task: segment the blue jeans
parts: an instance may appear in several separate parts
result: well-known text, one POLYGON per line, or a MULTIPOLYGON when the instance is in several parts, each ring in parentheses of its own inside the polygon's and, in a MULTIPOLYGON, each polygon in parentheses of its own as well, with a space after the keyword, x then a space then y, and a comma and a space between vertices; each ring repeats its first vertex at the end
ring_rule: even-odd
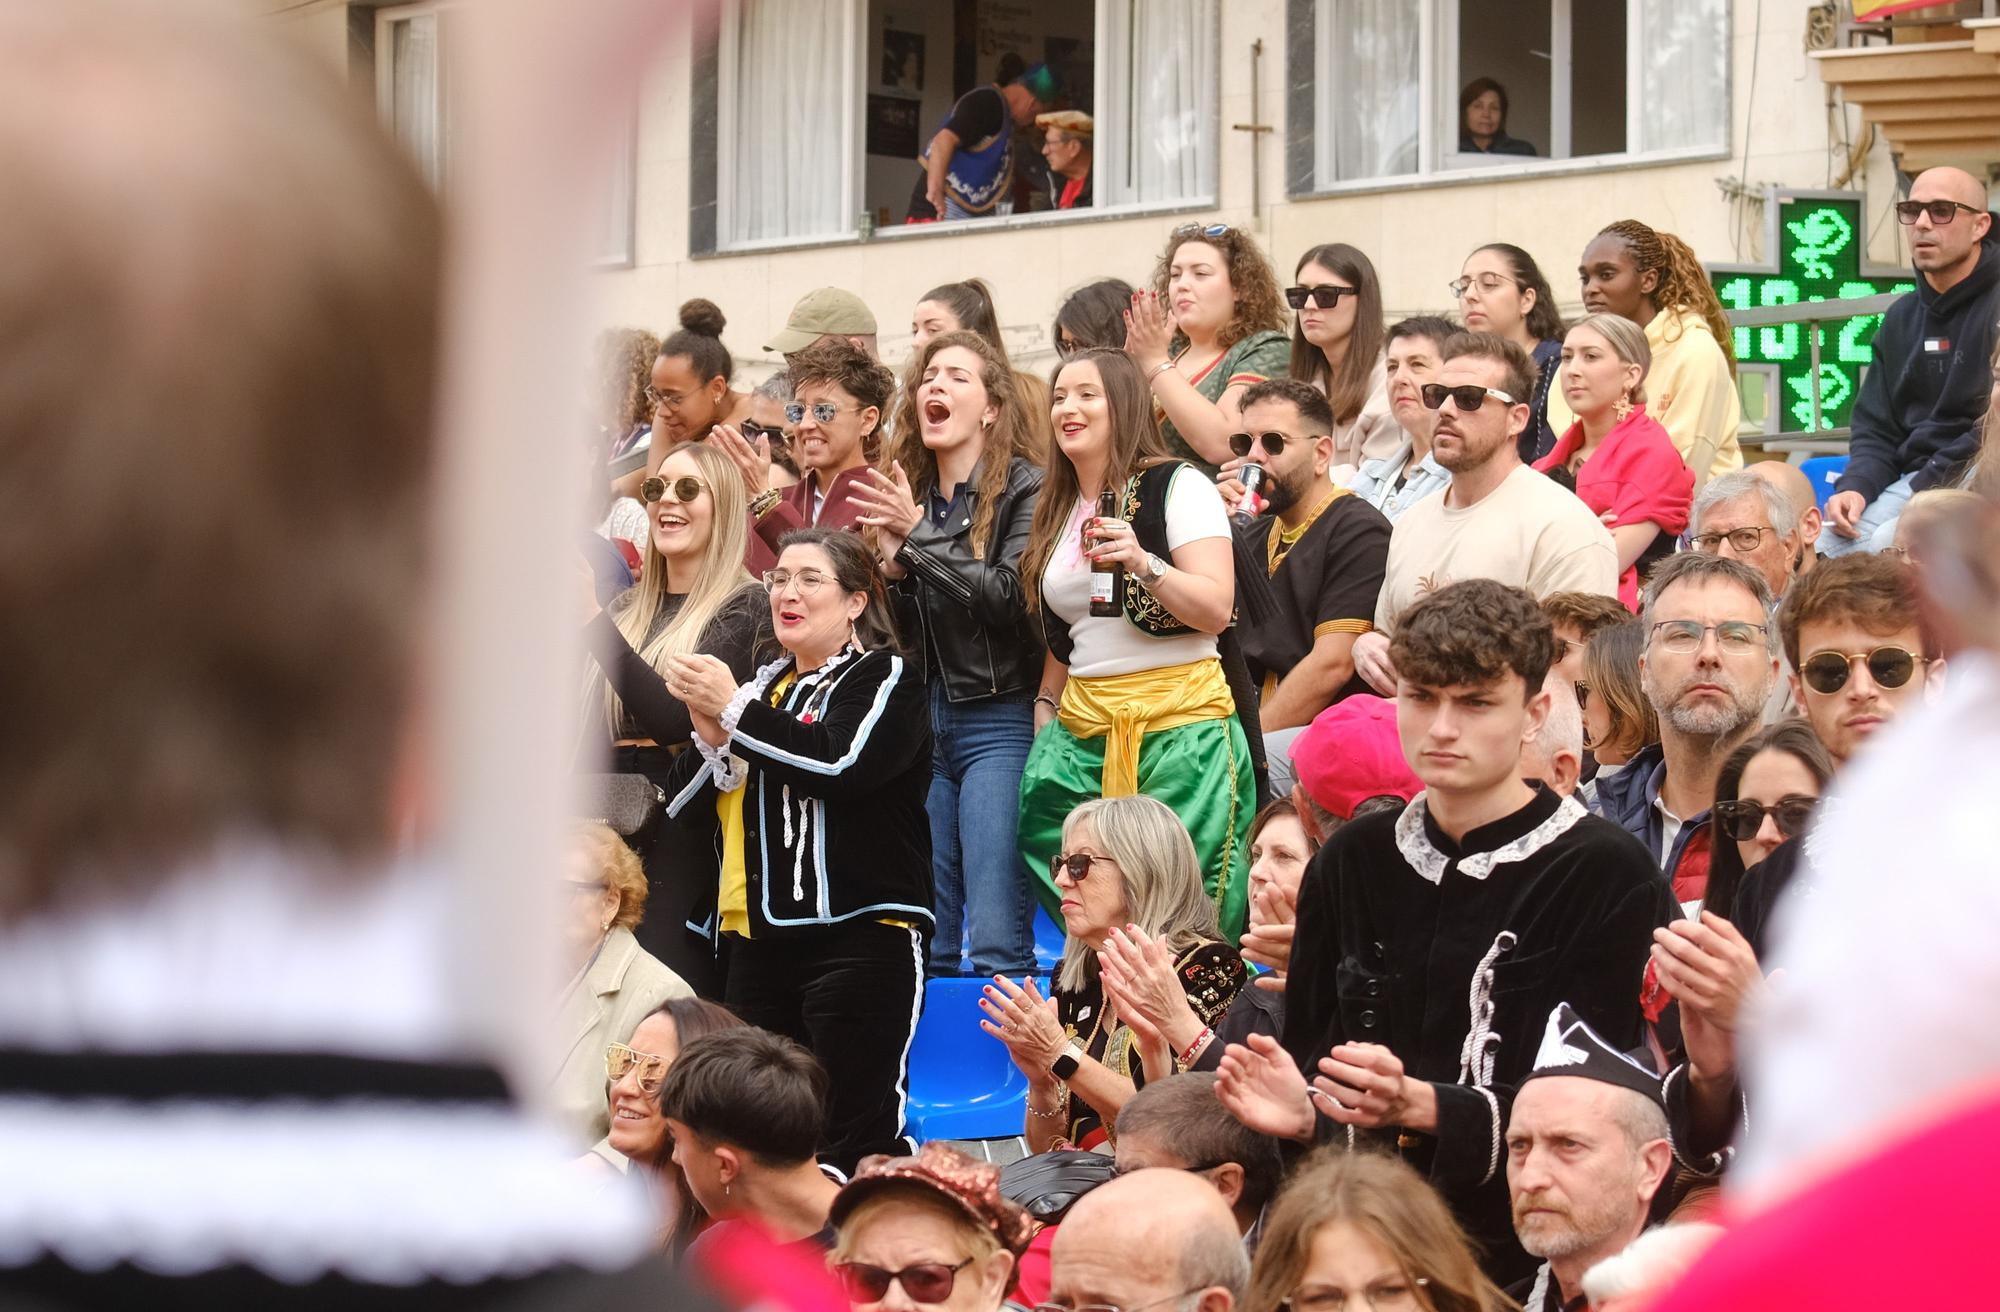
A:
POLYGON ((1817 551, 1830 558, 1859 551, 1882 552, 1893 546, 1896 524, 1913 494, 1912 475, 1905 475, 1890 485, 1874 500, 1867 505, 1857 524, 1859 535, 1850 539, 1835 531, 1829 521, 1823 528, 1816 543, 1817 551))
POLYGON ((1007 697, 950 703, 940 682, 932 684, 933 777, 927 803, 932 835, 937 930, 930 949, 930 974, 951 975, 960 973, 962 940, 968 940, 973 974, 1024 974, 1034 969, 1031 889, 1018 864, 1017 831, 1020 781, 1034 736, 1033 707, 1028 699, 1007 697))

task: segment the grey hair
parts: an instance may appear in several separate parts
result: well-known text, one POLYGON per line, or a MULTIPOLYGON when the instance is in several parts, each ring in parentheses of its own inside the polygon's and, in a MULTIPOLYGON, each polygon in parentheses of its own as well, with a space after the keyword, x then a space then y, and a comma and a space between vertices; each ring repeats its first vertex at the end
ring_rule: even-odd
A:
POLYGON ((1789 536, 1797 527, 1804 508, 1794 506, 1789 498, 1773 483, 1747 470, 1739 470, 1714 478, 1706 484, 1694 500, 1690 522, 1691 532, 1698 532, 1708 513, 1718 506, 1753 496, 1760 497, 1771 526, 1780 537, 1789 536))
POLYGON ((1622 316, 1609 313, 1589 314, 1569 324, 1564 336, 1579 329, 1589 329, 1605 341, 1623 363, 1637 365, 1641 371, 1639 382, 1630 390, 1630 400, 1636 404, 1645 402, 1644 382, 1649 373, 1652 356, 1643 328, 1622 316))
POLYGON ((1566 750, 1582 763, 1584 725, 1580 705, 1572 680, 1552 670, 1545 678, 1543 690, 1550 694, 1550 708, 1534 744, 1546 763, 1552 763, 1558 754, 1566 750))
POLYGON ((1665 1112, 1659 1102, 1635 1090, 1614 1086, 1615 1095, 1611 1104, 1611 1119, 1616 1123, 1635 1154, 1649 1143, 1670 1139, 1669 1123, 1665 1112))
POLYGON ((1695 583, 1715 579, 1731 582, 1753 595, 1766 615, 1765 629, 1769 651, 1774 657, 1780 649, 1779 627, 1771 613, 1774 598, 1762 574, 1741 562, 1725 556, 1685 550, 1666 557, 1650 572, 1642 592, 1642 643, 1650 643, 1659 600, 1669 588, 1678 583, 1695 583))
POLYGON ((1219 1286, 1230 1291, 1233 1306, 1241 1305, 1250 1282, 1251 1264, 1241 1236, 1232 1228, 1212 1223, 1201 1225, 1182 1236, 1178 1264, 1182 1288, 1191 1291, 1181 1299, 1181 1308, 1194 1308, 1202 1291, 1219 1286))
POLYGON ((1682 1223, 1664 1225, 1644 1231, 1620 1252, 1591 1266, 1582 1278, 1581 1285, 1592 1306, 1616 1297, 1637 1295, 1666 1288, 1679 1279, 1724 1232, 1723 1227, 1709 1223, 1682 1223))
MULTIPOLYGON (((1078 826, 1088 826, 1117 867, 1129 920, 1150 936, 1164 937, 1175 954, 1219 937, 1217 916, 1204 887, 1199 859, 1186 828, 1171 809, 1157 799, 1136 795, 1087 801, 1070 812, 1063 825, 1062 844, 1067 849, 1078 826)), ((1068 937, 1056 984, 1064 991, 1081 992, 1096 978, 1097 954, 1088 944, 1072 935, 1068 937)))
POLYGON ((753 392, 754 396, 761 397, 781 405, 793 403, 795 396, 795 391, 789 370, 781 369, 757 385, 753 392))

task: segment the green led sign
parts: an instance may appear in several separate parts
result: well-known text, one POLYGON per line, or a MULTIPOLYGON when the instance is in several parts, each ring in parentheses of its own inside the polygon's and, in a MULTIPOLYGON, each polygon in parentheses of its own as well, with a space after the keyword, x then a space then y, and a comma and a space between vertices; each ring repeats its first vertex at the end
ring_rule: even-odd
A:
MULTIPOLYGON (((1765 249, 1775 255, 1767 266, 1710 264, 1710 278, 1725 309, 1769 307, 1906 292, 1915 289, 1905 270, 1863 270, 1863 195, 1853 192, 1773 192, 1766 200, 1768 227, 1765 249)), ((1771 404, 1779 411, 1779 432, 1804 432, 1813 430, 1811 347, 1808 324, 1800 323, 1734 330, 1734 353, 1740 366, 1772 366, 1778 381, 1771 404)), ((1821 322, 1820 363, 1821 429, 1847 426, 1864 368, 1872 359, 1872 340, 1883 319, 1878 313, 1821 322)))

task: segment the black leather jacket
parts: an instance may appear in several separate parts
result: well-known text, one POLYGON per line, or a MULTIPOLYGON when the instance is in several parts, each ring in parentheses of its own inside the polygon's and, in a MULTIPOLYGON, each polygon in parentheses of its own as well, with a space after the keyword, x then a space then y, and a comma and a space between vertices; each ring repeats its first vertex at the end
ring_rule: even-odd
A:
POLYGON ((903 618, 915 621, 915 629, 905 632, 929 682, 942 679, 949 701, 958 702, 1034 692, 1041 678, 1044 651, 1038 628, 1028 614, 1019 572, 1042 480, 1041 469, 1021 457, 1010 459, 1007 479, 997 505, 985 560, 973 558, 969 535, 977 503, 977 467, 965 484, 963 513, 938 527, 927 512, 894 558, 907 575, 895 585, 903 618))

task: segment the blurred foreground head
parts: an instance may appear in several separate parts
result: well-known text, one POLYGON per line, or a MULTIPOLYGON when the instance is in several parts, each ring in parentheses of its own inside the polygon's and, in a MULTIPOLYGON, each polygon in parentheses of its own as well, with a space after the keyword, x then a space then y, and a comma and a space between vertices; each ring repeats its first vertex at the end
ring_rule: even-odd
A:
POLYGON ((393 784, 406 735, 424 587, 438 322, 440 227, 432 198, 353 94, 252 23, 195 20, 186 7, 70 1, 0 9, 0 392, 0 920, 74 893, 134 891, 230 837, 263 839, 328 857, 325 867, 365 870, 388 845, 393 784))

